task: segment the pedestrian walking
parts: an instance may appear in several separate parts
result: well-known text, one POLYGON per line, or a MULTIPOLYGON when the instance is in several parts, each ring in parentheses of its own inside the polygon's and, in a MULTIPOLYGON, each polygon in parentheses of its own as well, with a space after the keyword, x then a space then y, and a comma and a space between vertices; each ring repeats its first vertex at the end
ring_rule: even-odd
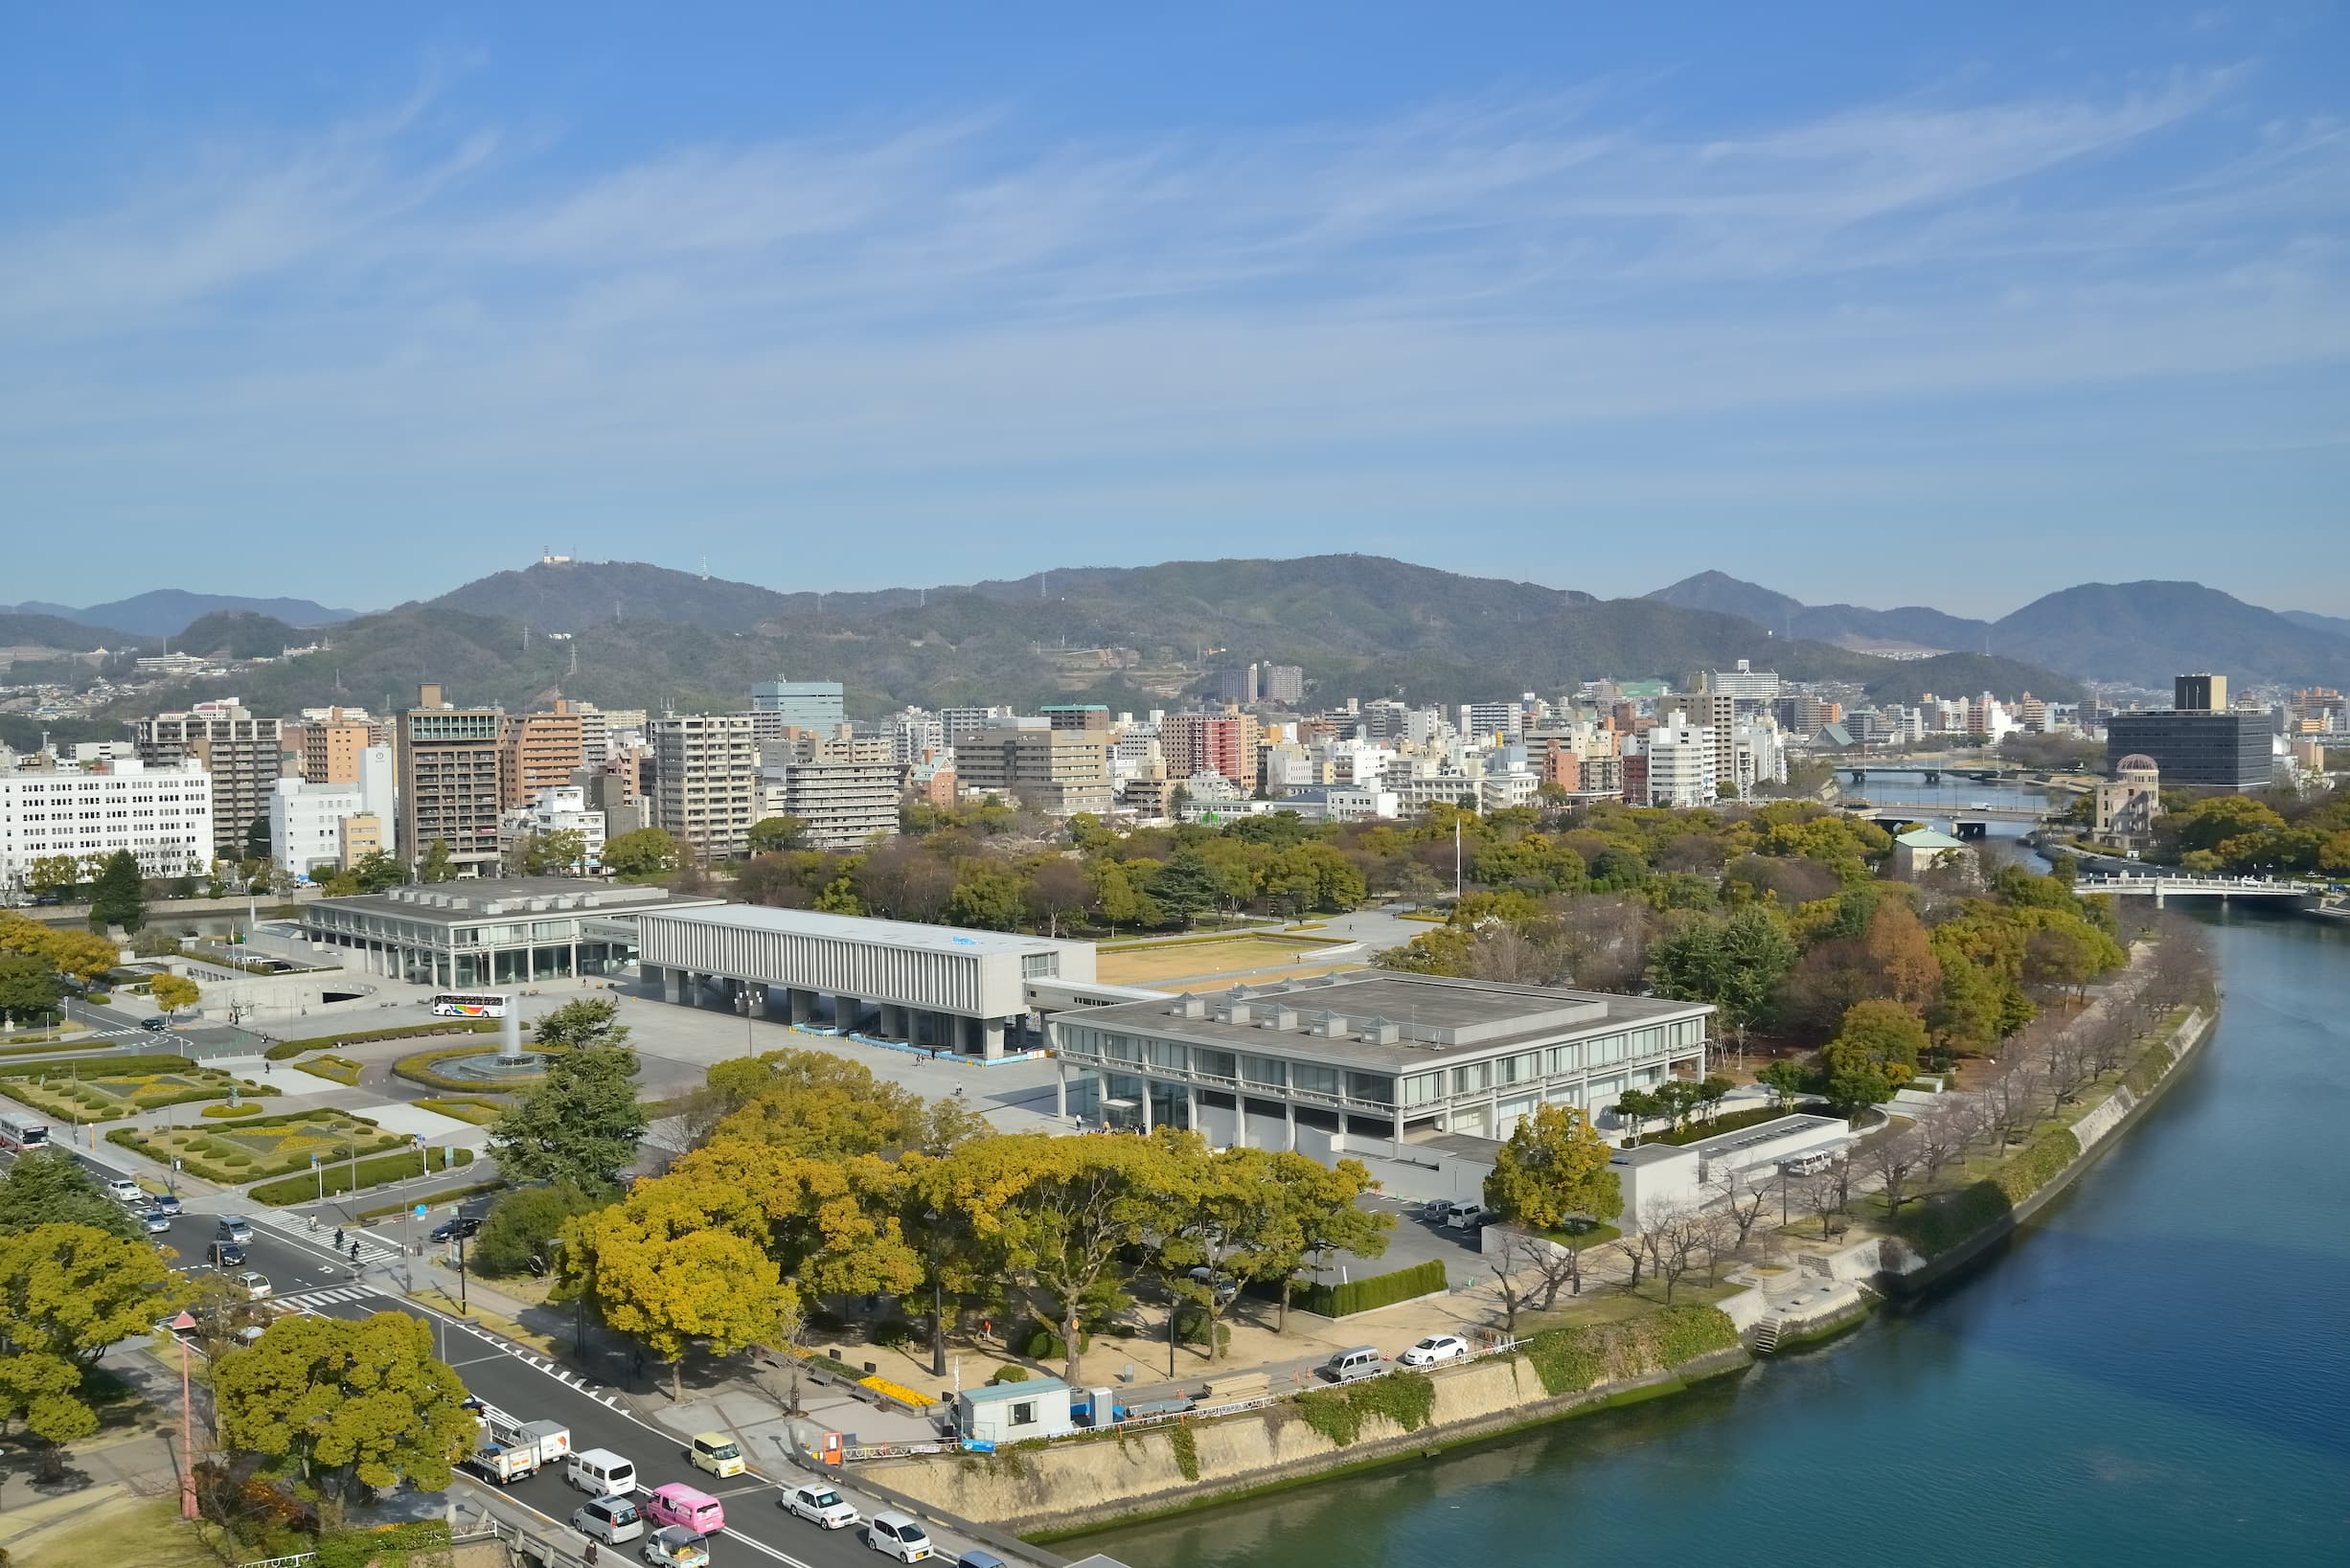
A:
POLYGON ((333 1232, 333 1245, 335 1250, 340 1251, 344 1248, 344 1233, 342 1227, 338 1225, 333 1232))

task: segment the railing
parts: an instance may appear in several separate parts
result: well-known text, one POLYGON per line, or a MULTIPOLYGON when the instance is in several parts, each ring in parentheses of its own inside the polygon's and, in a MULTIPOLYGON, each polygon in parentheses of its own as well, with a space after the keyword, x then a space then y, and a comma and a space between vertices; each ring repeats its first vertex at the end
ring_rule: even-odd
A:
POLYGON ((313 1562, 317 1559, 317 1553, 302 1553, 292 1555, 258 1559, 239 1564, 237 1568, 299 1568, 303 1564, 313 1562))

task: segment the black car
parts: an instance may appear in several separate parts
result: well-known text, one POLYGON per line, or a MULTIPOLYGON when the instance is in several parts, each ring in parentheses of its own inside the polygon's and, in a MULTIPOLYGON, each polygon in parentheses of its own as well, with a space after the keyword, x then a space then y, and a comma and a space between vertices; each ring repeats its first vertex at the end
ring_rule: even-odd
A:
POLYGON ((160 1033, 170 1029, 169 1020, 161 1016, 151 1016, 141 1020, 141 1027, 147 1031, 160 1033))
POLYGON ((232 1242, 217 1241, 210 1247, 210 1261, 219 1268, 240 1268, 246 1264, 247 1259, 242 1247, 232 1242))
POLYGON ((430 1233, 430 1239, 435 1242, 445 1242, 460 1238, 469 1239, 477 1234, 483 1222, 479 1217, 463 1216, 444 1224, 430 1233))

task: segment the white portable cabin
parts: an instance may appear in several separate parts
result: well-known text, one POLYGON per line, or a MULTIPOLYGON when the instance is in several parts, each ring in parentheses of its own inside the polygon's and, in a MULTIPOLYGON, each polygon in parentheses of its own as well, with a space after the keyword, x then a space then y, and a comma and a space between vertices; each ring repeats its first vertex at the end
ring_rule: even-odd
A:
POLYGON ((1050 1438, 1070 1434, 1077 1429, 1071 1415, 1071 1390, 1061 1379, 1049 1377, 967 1390, 957 1396, 957 1413, 960 1435, 968 1441, 1008 1443, 1041 1437, 1050 1438))

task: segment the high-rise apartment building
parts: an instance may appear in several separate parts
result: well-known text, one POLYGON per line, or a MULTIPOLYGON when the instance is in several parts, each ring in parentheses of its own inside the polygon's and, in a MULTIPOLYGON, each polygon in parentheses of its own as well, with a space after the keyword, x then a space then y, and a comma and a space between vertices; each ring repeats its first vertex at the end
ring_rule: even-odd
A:
POLYGON ((684 852, 700 861, 738 856, 747 852, 748 830, 759 813, 759 756, 751 715, 670 715, 651 720, 653 825, 671 832, 684 852))
POLYGON ((1303 697, 1303 667, 1254 662, 1244 667, 1224 668, 1217 671, 1217 699, 1228 705, 1275 704, 1297 704, 1303 697))
POLYGON ((566 785, 585 761, 582 715, 567 701, 558 701, 553 711, 509 717, 501 741, 501 808, 508 809, 536 802, 546 790, 566 785))
POLYGON ((1646 766, 1647 803, 1655 807, 1687 807, 1709 805, 1718 797, 1715 734, 1711 727, 1691 723, 1689 714, 1677 711, 1668 720, 1650 729, 1643 739, 1646 766))
POLYGON ((1112 801, 1107 732, 1054 729, 1043 719, 1012 720, 971 736, 955 745, 957 783, 964 791, 1008 794, 1047 814, 1064 817, 1080 812, 1107 813, 1112 801))
POLYGON ((1508 741, 1522 737, 1524 715, 1519 705, 1513 702, 1482 702, 1462 705, 1459 711, 1461 734, 1473 745, 1481 747, 1508 741))
POLYGON ((399 717, 396 761, 399 791, 397 852, 412 866, 426 860, 436 842, 445 846, 452 866, 460 876, 493 873, 499 861, 498 832, 503 798, 501 780, 506 715, 496 707, 460 709, 446 702, 440 685, 422 686, 418 705, 399 717))
POLYGON ((1256 789, 1258 777, 1257 757, 1258 725, 1255 716, 1243 714, 1179 713, 1167 715, 1161 721, 1159 738, 1168 777, 1180 781, 1203 772, 1220 774, 1246 793, 1256 789))
POLYGON ((782 681, 758 683, 751 688, 753 713, 776 716, 784 727, 831 734, 846 721, 843 685, 835 682, 782 681))
POLYGON ((758 818, 791 817, 805 821, 807 842, 812 849, 856 850, 875 836, 895 836, 900 825, 901 774, 889 740, 809 738, 762 747, 758 818))
POLYGON ((280 719, 256 717, 233 696, 131 722, 140 761, 161 768, 188 759, 199 762, 212 779, 210 818, 215 857, 231 860, 241 859, 249 829, 268 819, 270 797, 284 765, 280 719))
POLYGON ((938 716, 920 709, 908 708, 892 716, 888 723, 893 761, 901 768, 908 768, 945 753, 948 745, 945 722, 938 716))
POLYGON ((300 776, 305 782, 322 784, 347 784, 358 782, 361 752, 372 746, 389 746, 392 742, 390 725, 359 710, 335 707, 323 710, 304 710, 299 727, 301 763, 300 776))
POLYGON ((947 746, 959 746, 966 738, 1000 724, 1014 716, 1009 708, 998 706, 960 706, 941 709, 938 716, 945 728, 947 746))

